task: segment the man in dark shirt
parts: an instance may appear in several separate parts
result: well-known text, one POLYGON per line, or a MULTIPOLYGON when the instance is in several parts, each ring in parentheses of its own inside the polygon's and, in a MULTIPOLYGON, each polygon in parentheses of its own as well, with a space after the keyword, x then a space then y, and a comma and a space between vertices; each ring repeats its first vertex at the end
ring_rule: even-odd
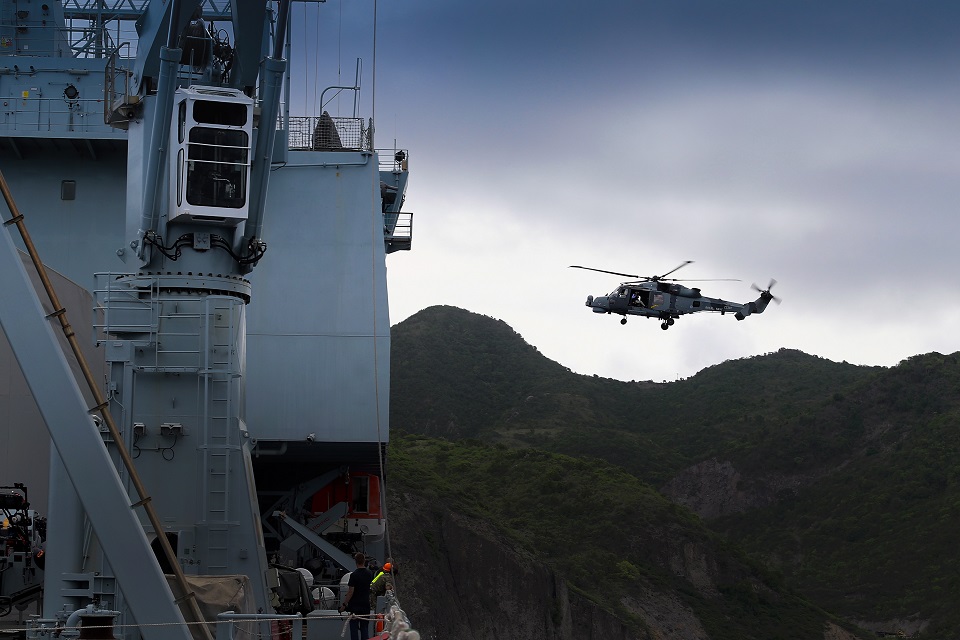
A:
MULTIPOLYGON (((348 590, 345 598, 338 610, 346 611, 359 616, 369 616, 370 612, 369 593, 373 575, 366 567, 366 558, 364 554, 357 552, 354 557, 357 568, 350 576, 348 583, 348 590)), ((353 617, 350 621, 351 640, 366 640, 369 636, 369 621, 364 617, 353 617)))

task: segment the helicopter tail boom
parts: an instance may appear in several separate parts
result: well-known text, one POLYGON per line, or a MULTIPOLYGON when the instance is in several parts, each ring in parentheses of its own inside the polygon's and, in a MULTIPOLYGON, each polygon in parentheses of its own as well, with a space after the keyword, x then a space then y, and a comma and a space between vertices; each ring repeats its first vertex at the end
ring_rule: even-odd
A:
POLYGON ((740 310, 735 313, 735 317, 738 321, 744 319, 750 315, 763 313, 769 303, 775 297, 767 291, 762 291, 760 296, 757 300, 746 303, 740 310))

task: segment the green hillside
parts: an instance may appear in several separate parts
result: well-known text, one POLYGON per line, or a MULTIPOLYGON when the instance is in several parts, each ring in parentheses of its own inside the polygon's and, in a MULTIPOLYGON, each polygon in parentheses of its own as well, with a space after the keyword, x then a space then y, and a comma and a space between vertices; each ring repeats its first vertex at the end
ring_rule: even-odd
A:
MULTIPOLYGON (((625 382, 576 374, 543 356, 503 322, 451 307, 430 307, 396 326, 392 338, 392 425, 414 433, 451 438, 474 438, 516 446, 532 446, 554 452, 603 458, 652 483, 660 483, 693 462, 766 441, 773 430, 806 421, 857 383, 870 377, 877 369, 840 364, 787 349, 762 357, 728 362, 705 370, 686 380, 666 384, 625 382)), ((792 452, 779 443, 775 452, 779 459, 792 452)))
POLYGON ((958 637, 960 613, 955 607, 960 591, 960 565, 956 551, 956 529, 960 513, 960 367, 956 356, 929 355, 913 357, 857 390, 852 397, 838 401, 822 420, 848 426, 849 441, 863 443, 862 448, 852 447, 840 466, 809 488, 773 506, 715 522, 713 527, 743 541, 746 547, 759 550, 755 556, 791 576, 791 583, 818 602, 832 603, 831 609, 862 620, 882 620, 892 617, 929 621, 929 637, 958 637))
POLYGON ((647 638, 644 618, 625 604, 647 589, 670 592, 695 614, 712 640, 822 638, 826 614, 786 591, 721 536, 709 530, 694 514, 667 501, 655 490, 619 468, 599 460, 580 459, 529 449, 510 449, 502 445, 487 446, 474 441, 458 443, 410 435, 391 440, 390 469, 392 487, 413 487, 433 502, 492 523, 514 543, 554 569, 576 589, 636 629, 639 636, 647 638), (699 567, 683 572, 691 552, 706 559, 702 575, 699 567))
POLYGON ((960 366, 956 356, 933 354, 912 358, 893 368, 863 367, 835 362, 789 350, 723 363, 677 383, 629 383, 575 374, 544 357, 503 322, 451 307, 434 307, 421 312, 393 328, 391 424, 407 432, 457 440, 472 438, 508 451, 530 449, 604 461, 655 487, 687 475, 696 462, 715 460, 736 469, 740 487, 768 488, 769 499, 706 524, 752 551, 752 556, 783 575, 786 583, 825 608, 848 618, 892 625, 898 620, 929 621, 926 637, 960 637, 960 618, 952 607, 960 593, 960 564, 949 548, 957 518, 958 418, 960 407, 960 366))
POLYGON ((433 307, 406 320, 393 331, 391 338, 391 368, 405 373, 394 377, 391 390, 392 416, 394 426, 419 433, 454 438, 477 437, 488 431, 517 400, 518 388, 530 388, 564 378, 568 371, 558 364, 543 357, 504 322, 451 307, 433 307))

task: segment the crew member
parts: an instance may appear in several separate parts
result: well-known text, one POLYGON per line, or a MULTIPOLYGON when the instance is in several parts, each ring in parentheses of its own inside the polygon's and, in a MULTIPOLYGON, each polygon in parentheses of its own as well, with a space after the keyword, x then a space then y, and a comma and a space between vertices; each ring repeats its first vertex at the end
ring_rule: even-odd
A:
POLYGON ((338 609, 341 612, 346 611, 354 614, 349 623, 351 640, 366 640, 369 636, 369 621, 366 617, 370 615, 370 604, 369 599, 370 587, 373 576, 366 566, 366 558, 363 553, 357 552, 354 557, 357 569, 351 574, 348 584, 348 589, 345 599, 338 609))
POLYGON ((370 599, 371 609, 375 609, 378 596, 383 596, 388 591, 394 591, 393 577, 395 570, 390 558, 389 557, 383 566, 381 571, 376 574, 371 583, 370 592, 370 599))

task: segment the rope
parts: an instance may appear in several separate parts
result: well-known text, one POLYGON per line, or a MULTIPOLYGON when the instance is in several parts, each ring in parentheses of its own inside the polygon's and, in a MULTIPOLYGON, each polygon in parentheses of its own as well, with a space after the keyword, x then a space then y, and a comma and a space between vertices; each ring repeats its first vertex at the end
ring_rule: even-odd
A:
MULTIPOLYGON (((219 621, 202 621, 198 622, 138 623, 120 624, 95 624, 83 626, 87 629, 103 629, 110 628, 119 630, 124 629, 135 629, 151 627, 194 626, 205 625, 209 627, 215 627, 219 621)), ((16 633, 40 630, 53 631, 79 631, 82 626, 68 627, 60 625, 49 626, 41 624, 27 627, 3 627, 3 633, 16 633)), ((376 620, 377 615, 372 613, 363 615, 351 614, 346 617, 342 614, 320 615, 313 615, 301 618, 304 624, 309 624, 309 620, 331 620, 344 619, 346 623, 351 618, 358 618, 372 622, 376 620)), ((294 618, 279 616, 275 618, 263 617, 252 619, 239 618, 231 623, 270 623, 280 621, 293 622, 294 618)))
MULTIPOLYGON (((395 600, 388 605, 388 610, 384 617, 384 631, 391 640, 417 640, 421 637, 411 626, 408 618, 395 600)), ((83 629, 109 629, 120 630, 152 627, 195 626, 215 627, 220 621, 203 621, 201 622, 189 622, 113 624, 107 625, 102 624, 86 625, 83 629)), ((253 632, 243 628, 244 624, 282 622, 293 623, 297 619, 286 616, 260 617, 249 619, 241 617, 231 621, 235 636, 240 634, 261 638, 260 632, 253 632)), ((378 617, 376 613, 343 615, 339 614, 313 615, 299 619, 303 625, 309 625, 311 620, 334 620, 343 619, 341 637, 343 637, 351 619, 356 619, 374 623, 378 617)), ((65 631, 80 632, 81 626, 67 627, 60 625, 47 626, 41 623, 31 626, 18 628, 4 627, 4 633, 52 632, 57 637, 65 631)), ((377 634, 374 638, 381 638, 377 634)))

